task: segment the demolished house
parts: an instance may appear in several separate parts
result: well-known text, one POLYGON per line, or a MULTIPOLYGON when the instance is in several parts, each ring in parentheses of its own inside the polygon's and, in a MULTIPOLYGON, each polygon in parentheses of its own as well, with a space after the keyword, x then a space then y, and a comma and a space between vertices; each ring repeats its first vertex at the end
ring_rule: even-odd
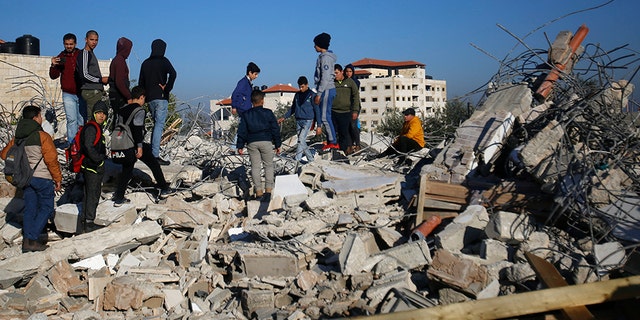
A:
MULTIPOLYGON (((101 201, 95 222, 106 227, 89 233, 72 237, 78 212, 78 188, 70 177, 58 204, 46 251, 20 254, 20 213, 23 202, 7 182, 1 186, 0 319, 46 316, 50 319, 310 319, 364 316, 379 318, 491 319, 536 315, 561 315, 573 319, 599 318, 599 311, 631 320, 634 300, 640 296, 640 261, 636 249, 639 242, 638 137, 636 117, 623 111, 634 86, 627 80, 615 80, 608 71, 624 67, 631 57, 620 53, 623 47, 601 55, 580 45, 588 31, 582 26, 577 33, 561 32, 548 52, 529 50, 512 60, 504 62, 474 114, 457 129, 455 136, 432 149, 408 155, 415 160, 412 168, 398 167, 389 159, 370 160, 366 153, 385 148, 382 138, 363 133, 364 150, 346 157, 338 151, 317 156, 317 160, 301 166, 287 156, 278 157, 276 185, 270 198, 254 199, 248 178, 248 158, 228 153, 227 145, 195 136, 166 138, 174 165, 162 168, 179 193, 161 200, 150 190, 151 176, 141 165, 127 195, 133 201, 115 209, 110 199, 101 201)), ((106 177, 117 177, 118 166, 108 165, 106 177)), ((104 185, 105 200, 114 184, 109 178, 104 185)), ((295 137, 285 144, 295 153, 295 137)))

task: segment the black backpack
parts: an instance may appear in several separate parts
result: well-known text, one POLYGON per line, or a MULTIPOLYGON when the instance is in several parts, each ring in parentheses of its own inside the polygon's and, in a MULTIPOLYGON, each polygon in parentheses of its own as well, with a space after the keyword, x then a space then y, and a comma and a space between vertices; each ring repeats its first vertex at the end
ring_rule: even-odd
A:
POLYGON ((25 152, 25 145, 28 137, 20 139, 15 139, 14 144, 8 151, 6 156, 5 163, 4 172, 6 180, 16 187, 19 188, 23 188, 29 185, 30 180, 35 170, 43 158, 41 157, 33 169, 31 167, 28 158, 25 152))

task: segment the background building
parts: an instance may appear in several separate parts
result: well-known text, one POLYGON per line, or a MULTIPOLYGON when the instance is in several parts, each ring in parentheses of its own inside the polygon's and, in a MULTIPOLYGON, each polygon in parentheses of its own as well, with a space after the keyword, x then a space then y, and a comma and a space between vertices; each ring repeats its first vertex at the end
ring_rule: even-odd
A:
POLYGON ((435 80, 426 74, 425 64, 415 61, 393 61, 365 58, 352 63, 356 69, 355 76, 360 82, 360 96, 362 108, 360 118, 362 128, 372 130, 380 123, 386 112, 398 112, 410 107, 415 108, 418 116, 422 119, 433 114, 435 109, 444 107, 447 99, 446 94, 446 80, 435 80))

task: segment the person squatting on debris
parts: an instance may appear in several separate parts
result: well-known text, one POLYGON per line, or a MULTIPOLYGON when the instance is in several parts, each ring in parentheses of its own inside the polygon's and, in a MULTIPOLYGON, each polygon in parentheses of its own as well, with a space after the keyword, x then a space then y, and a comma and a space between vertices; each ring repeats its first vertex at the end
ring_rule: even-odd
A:
POLYGON ((314 102, 319 106, 321 114, 321 121, 325 128, 327 139, 327 144, 321 149, 324 151, 331 149, 338 149, 337 139, 335 129, 331 117, 331 109, 336 93, 334 82, 334 76, 333 69, 337 59, 336 55, 332 51, 328 50, 330 44, 331 36, 326 33, 320 33, 314 39, 314 49, 320 53, 317 59, 314 77, 317 95, 314 102))
MULTIPOLYGON (((315 93, 311 90, 309 90, 308 79, 304 76, 300 76, 297 81, 300 91, 297 92, 294 97, 290 108, 282 118, 278 119, 278 123, 282 123, 286 119, 295 114, 297 135, 298 139, 295 160, 300 162, 303 156, 306 156, 308 162, 312 162, 314 160, 314 156, 308 146, 306 141, 308 134, 312 127, 314 122, 318 124, 320 123, 320 113, 319 106, 314 103, 315 93)), ((318 125, 316 127, 316 134, 320 134, 322 131, 321 127, 318 125)))
POLYGON ((251 174, 254 185, 255 195, 258 197, 262 197, 264 193, 271 193, 275 183, 275 178, 274 173, 275 169, 273 159, 275 154, 280 154, 281 140, 280 129, 276 118, 272 111, 263 107, 265 94, 259 90, 254 90, 251 95, 251 100, 253 107, 242 115, 240 121, 238 129, 238 140, 236 146, 239 154, 243 154, 242 150, 246 144, 251 164, 251 174), (265 188, 262 187, 261 170, 264 167, 265 175, 265 188))
POLYGON ((176 79, 177 73, 168 58, 165 57, 167 43, 160 39, 155 39, 151 45, 151 52, 150 57, 143 62, 140 69, 139 84, 146 92, 149 108, 154 121, 153 130, 151 136, 151 151, 153 155, 161 165, 169 165, 170 161, 160 158, 160 149, 161 139, 168 113, 168 106, 171 90, 172 90, 176 79))
POLYGON ((391 146, 386 149, 383 153, 379 154, 376 158, 380 158, 401 153, 402 155, 401 162, 405 162, 405 154, 417 151, 421 149, 425 146, 424 133, 420 119, 415 116, 415 111, 413 108, 409 108, 403 111, 404 119, 404 123, 399 136, 395 138, 391 146))
POLYGON ((104 162, 106 158, 106 149, 105 140, 103 132, 103 125, 107 118, 108 114, 108 105, 103 101, 98 101, 94 106, 93 120, 90 120, 82 129, 80 142, 81 152, 84 156, 82 161, 81 170, 84 180, 84 196, 83 200, 82 213, 79 218, 80 225, 77 233, 84 233, 93 231, 101 227, 95 224, 96 210, 100 199, 102 187, 102 182, 105 171, 104 162), (94 144, 97 138, 97 143, 94 144))
POLYGON ((110 64, 109 71, 109 101, 110 106, 113 110, 113 114, 116 115, 120 107, 124 106, 131 97, 129 74, 129 69, 126 60, 129 56, 133 45, 132 41, 124 37, 118 39, 116 47, 116 54, 110 64))
POLYGON ((76 48, 77 40, 76 36, 71 33, 67 33, 63 37, 64 50, 51 59, 51 65, 49 71, 49 75, 51 79, 56 79, 60 76, 60 83, 62 91, 62 97, 66 120, 67 138, 68 144, 72 141, 76 134, 80 125, 84 124, 84 118, 86 118, 86 105, 84 101, 78 94, 78 87, 76 83, 75 72, 77 62, 77 58, 81 50, 76 48))
MULTIPOLYGON (((117 188, 113 196, 114 206, 119 207, 125 203, 129 203, 130 199, 125 198, 125 193, 129 182, 132 177, 135 162, 139 159, 150 168, 155 179, 157 188, 160 190, 160 198, 167 196, 172 192, 165 178, 160 165, 157 159, 152 153, 150 144, 144 143, 145 129, 144 123, 146 116, 145 108, 141 108, 133 115, 133 119, 129 125, 131 130, 135 146, 135 158, 122 164, 122 171, 117 184, 117 188)), ((121 107, 118 116, 123 123, 130 117, 135 109, 145 104, 145 90, 140 86, 136 86, 131 89, 132 97, 125 106, 121 107)))
MULTIPOLYGON (((249 62, 246 68, 246 74, 238 81, 236 86, 232 93, 231 102, 232 109, 231 110, 232 114, 242 116, 244 113, 252 108, 251 96, 252 94, 252 81, 257 78, 261 70, 254 62, 249 62)), ((233 143, 232 148, 233 149, 237 143, 238 136, 236 132, 233 143)))
POLYGON ((338 141, 339 147, 347 156, 354 152, 352 143, 351 132, 351 123, 356 120, 360 111, 360 100, 358 87, 353 80, 344 76, 342 65, 335 64, 334 68, 335 80, 334 84, 336 92, 336 95, 333 101, 331 116, 338 135, 338 141))
POLYGON ((98 44, 99 38, 98 33, 94 30, 90 30, 86 33, 85 46, 77 56, 76 72, 76 79, 81 91, 81 96, 86 102, 86 112, 88 119, 83 120, 88 121, 93 115, 93 107, 97 101, 102 100, 104 93, 104 85, 108 83, 108 77, 102 77, 98 61, 94 51, 98 44))
POLYGON ((22 110, 22 118, 17 125, 15 136, 1 152, 0 157, 6 161, 7 153, 14 144, 16 139, 26 138, 25 147, 25 152, 32 168, 35 167, 33 175, 29 183, 23 190, 24 202, 23 225, 23 237, 22 252, 45 250, 48 246, 40 242, 39 238, 49 219, 53 216, 55 191, 61 190, 62 175, 57 151, 51 136, 42 130, 41 126, 43 119, 40 107, 29 105, 22 110))

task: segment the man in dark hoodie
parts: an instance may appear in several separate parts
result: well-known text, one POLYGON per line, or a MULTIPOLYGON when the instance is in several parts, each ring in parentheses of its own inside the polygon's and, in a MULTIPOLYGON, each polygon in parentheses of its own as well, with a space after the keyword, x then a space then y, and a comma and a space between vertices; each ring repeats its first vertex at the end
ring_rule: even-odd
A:
POLYGON ((76 67, 76 75, 77 83, 80 87, 82 98, 86 101, 87 107, 87 117, 90 119, 85 119, 85 121, 91 120, 93 113, 93 107, 97 101, 102 99, 104 92, 104 85, 108 83, 108 77, 102 77, 97 57, 95 56, 94 51, 98 44, 99 37, 97 32, 94 30, 90 30, 86 33, 85 46, 78 55, 76 67))
POLYGON ((170 61, 165 56, 166 44, 162 39, 157 39, 152 42, 151 49, 151 55, 142 63, 139 78, 139 85, 143 87, 146 93, 150 111, 154 120, 154 125, 151 137, 151 141, 152 153, 161 165, 167 165, 171 162, 160 158, 160 146, 161 138, 168 112, 168 102, 177 74, 170 61))
POLYGON ((118 112, 120 107, 124 106, 131 97, 129 74, 129 69, 127 65, 126 60, 130 54, 133 45, 131 40, 124 37, 118 38, 116 49, 116 55, 111 62, 109 70, 109 92, 110 106, 116 115, 118 112))
POLYGON ((23 237, 22 252, 45 250, 48 246, 39 241, 40 235, 47 223, 49 218, 53 216, 55 192, 61 189, 62 174, 58 160, 58 153, 51 137, 48 133, 44 132, 41 126, 43 119, 40 107, 29 105, 22 110, 22 118, 17 125, 15 136, 0 153, 2 160, 6 159, 8 151, 15 143, 15 139, 25 139, 25 153, 34 172, 29 184, 23 190, 24 203, 23 222, 23 237))

